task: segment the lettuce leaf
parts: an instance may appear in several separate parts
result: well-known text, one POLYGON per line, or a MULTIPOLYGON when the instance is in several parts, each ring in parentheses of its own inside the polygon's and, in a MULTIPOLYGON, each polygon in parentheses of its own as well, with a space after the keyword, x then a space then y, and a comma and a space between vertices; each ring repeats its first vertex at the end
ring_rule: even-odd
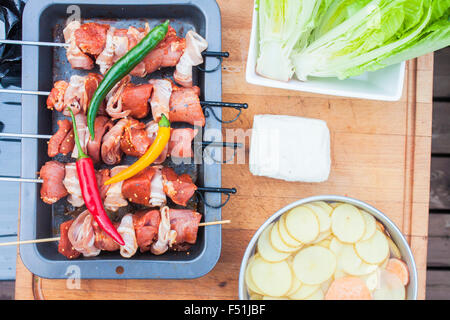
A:
POLYGON ((257 73, 269 78, 278 80, 287 81, 291 78, 294 72, 290 56, 295 46, 297 51, 303 49, 307 44, 307 40, 315 25, 314 21, 321 6, 322 0, 259 0, 257 3, 259 31, 259 55, 257 60, 256 69, 257 73))
POLYGON ((368 5, 372 0, 344 0, 342 1, 329 1, 329 3, 326 11, 313 32, 312 38, 317 39, 346 20, 361 9, 368 5))
POLYGON ((427 54, 431 52, 439 50, 450 45, 450 21, 447 16, 436 21, 425 29, 415 40, 400 47, 384 57, 381 57, 366 67, 368 71, 373 71, 381 69, 387 66, 395 64, 427 54))

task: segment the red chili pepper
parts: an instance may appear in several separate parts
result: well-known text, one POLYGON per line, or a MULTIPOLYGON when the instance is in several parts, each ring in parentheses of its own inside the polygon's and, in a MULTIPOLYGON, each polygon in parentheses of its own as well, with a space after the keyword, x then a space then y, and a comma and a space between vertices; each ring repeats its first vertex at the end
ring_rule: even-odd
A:
POLYGON ((82 194, 86 207, 93 216, 98 225, 117 243, 122 246, 125 244, 121 236, 113 225, 104 208, 98 187, 92 159, 84 153, 81 147, 76 126, 75 118, 70 107, 69 108, 70 114, 71 114, 74 132, 74 136, 78 151, 78 157, 76 163, 77 173, 82 194))

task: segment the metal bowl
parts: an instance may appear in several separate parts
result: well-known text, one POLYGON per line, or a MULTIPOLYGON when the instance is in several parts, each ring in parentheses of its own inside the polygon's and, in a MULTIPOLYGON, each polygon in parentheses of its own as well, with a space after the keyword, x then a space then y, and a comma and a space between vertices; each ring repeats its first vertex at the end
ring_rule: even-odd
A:
POLYGON ((298 206, 308 203, 317 201, 334 202, 339 202, 351 204, 366 211, 374 216, 378 221, 382 223, 394 242, 399 248, 403 261, 405 261, 408 267, 410 275, 410 281, 406 289, 406 300, 417 300, 417 271, 415 261, 409 246, 401 231, 398 228, 387 216, 380 211, 364 202, 354 199, 348 197, 332 195, 325 195, 306 198, 295 202, 281 209, 272 215, 256 232, 249 243, 242 260, 239 277, 239 300, 250 300, 245 282, 245 271, 250 257, 254 254, 257 241, 262 232, 273 222, 279 219, 281 215, 298 206))

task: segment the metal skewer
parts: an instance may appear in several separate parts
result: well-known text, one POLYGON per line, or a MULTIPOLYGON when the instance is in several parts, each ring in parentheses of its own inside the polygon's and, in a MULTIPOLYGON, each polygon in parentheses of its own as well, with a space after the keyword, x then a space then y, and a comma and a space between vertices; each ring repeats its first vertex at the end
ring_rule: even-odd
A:
MULTIPOLYGON (((0 39, 0 44, 26 45, 36 46, 59 47, 67 48, 70 46, 69 43, 41 42, 36 41, 32 41, 10 40, 0 39)), ((214 68, 210 69, 205 69, 199 66, 196 66, 197 69, 203 72, 208 73, 214 72, 218 70, 223 62, 223 58, 229 57, 229 52, 211 51, 203 51, 202 54, 203 57, 213 57, 219 59, 218 64, 214 68)))
MULTIPOLYGON (((40 46, 61 47, 65 48, 64 47, 68 48, 70 45, 69 43, 51 42, 36 41, 16 40, 0 39, 0 44, 26 45, 35 46, 40 46)), ((208 57, 225 57, 225 58, 229 57, 229 52, 213 51, 203 51, 201 56, 208 57)))
POLYGON ((65 43, 47 42, 30 41, 20 40, 14 40, 0 39, 0 44, 7 44, 22 45, 41 46, 63 47, 69 47, 69 43, 65 43))
MULTIPOLYGON (((225 123, 230 123, 236 121, 239 117, 243 110, 248 108, 248 103, 233 103, 217 101, 200 101, 200 104, 205 111, 205 116, 208 117, 209 115, 207 108, 211 111, 215 119, 220 122, 225 123), (234 119, 227 121, 222 120, 217 116, 212 108, 216 107, 223 108, 233 108, 240 111, 234 119)), ((51 95, 49 91, 24 90, 18 89, 0 89, 0 93, 20 94, 29 95, 39 95, 46 96, 51 95)))
MULTIPOLYGON (((23 138, 38 139, 42 139, 46 140, 51 139, 52 135, 31 134, 17 133, 4 133, 0 132, 0 138, 25 139, 23 138)), ((227 142, 205 141, 199 142, 195 142, 195 141, 192 143, 196 144, 200 144, 204 147, 228 147, 236 149, 237 148, 243 148, 243 143, 227 142)))
POLYGON ((0 179, 0 181, 9 182, 14 182, 31 183, 43 183, 43 179, 31 178, 27 178, 11 177, 1 176, 0 179))
POLYGON ((0 93, 20 94, 27 95, 40 95, 47 96, 51 93, 50 92, 46 91, 36 91, 30 90, 12 89, 0 89, 0 93))
MULTIPOLYGON (((16 40, 0 39, 0 44, 24 45, 37 46, 58 47, 63 48, 67 48, 71 45, 69 43, 47 42, 36 41, 16 40)), ((203 57, 214 57, 219 59, 219 67, 224 57, 227 58, 229 57, 229 52, 213 51, 203 51, 202 54, 203 57)), ((199 67, 198 67, 201 71, 208 72, 212 72, 217 70, 217 67, 210 70, 205 70, 199 67)))
POLYGON ((5 138, 20 139, 24 138, 39 139, 49 139, 53 136, 52 135, 48 135, 32 134, 14 133, 1 133, 0 131, 0 138, 5 138))
MULTIPOLYGON (((232 194, 236 194, 237 192, 236 188, 231 188, 211 187, 197 187, 197 191, 204 203, 213 208, 220 208, 226 205, 230 198, 232 194), (217 206, 209 205, 205 200, 201 192, 210 193, 221 193, 227 195, 227 199, 221 204, 217 206)), ((0 181, 9 182, 33 183, 42 183, 45 181, 42 179, 34 178, 30 178, 12 177, 0 176, 0 181)))
MULTIPOLYGON (((236 194, 237 191, 236 188, 231 188, 211 187, 197 187, 197 190, 200 191, 213 193, 236 194)), ((10 177, 0 176, 0 181, 18 182, 31 183, 42 183, 45 181, 42 179, 34 178, 30 178, 10 177)))

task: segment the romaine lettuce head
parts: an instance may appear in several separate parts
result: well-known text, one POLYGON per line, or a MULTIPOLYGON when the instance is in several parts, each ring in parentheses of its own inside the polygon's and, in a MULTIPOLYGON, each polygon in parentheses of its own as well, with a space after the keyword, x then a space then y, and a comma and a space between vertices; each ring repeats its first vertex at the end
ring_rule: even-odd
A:
POLYGON ((444 46, 449 44, 446 36, 445 17, 448 13, 450 5, 450 0, 354 0, 334 0, 323 15, 312 36, 313 41, 305 48, 292 53, 292 58, 295 68, 295 72, 298 79, 305 80, 310 76, 345 78, 361 74, 367 70, 375 70, 387 65, 391 61, 398 61, 403 57, 414 57, 413 48, 420 45, 417 54, 425 50, 427 41, 433 41, 433 45, 429 44, 429 53, 435 48, 444 46), (387 59, 395 55, 395 59, 387 59))

